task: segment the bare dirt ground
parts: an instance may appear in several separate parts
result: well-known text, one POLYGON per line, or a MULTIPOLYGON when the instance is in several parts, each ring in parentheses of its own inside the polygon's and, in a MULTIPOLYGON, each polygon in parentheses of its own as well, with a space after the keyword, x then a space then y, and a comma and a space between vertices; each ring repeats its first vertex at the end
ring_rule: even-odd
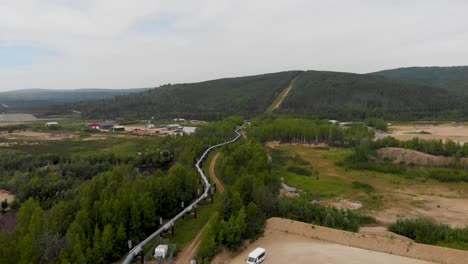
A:
POLYGON ((76 133, 68 132, 54 132, 52 133, 44 132, 22 131, 21 132, 5 133, 0 133, 0 137, 1 137, 9 139, 19 139, 40 140, 55 140, 72 139, 77 137, 78 135, 76 133))
MULTIPOLYGON (((423 166, 432 166, 443 167, 451 165, 455 162, 454 158, 450 157, 438 156, 430 155, 422 152, 401 148, 397 148, 389 147, 387 148, 382 148, 377 151, 379 158, 384 159, 388 159, 395 163, 399 163, 412 164, 423 166)), ((468 158, 461 158, 459 163, 468 166, 468 158)))
MULTIPOLYGON (((16 213, 8 208, 7 208, 5 213, 0 213, 0 230, 4 231, 10 234, 12 233, 16 225, 16 213)), ((13 201, 14 201, 15 197, 14 195, 5 190, 0 189, 0 201, 4 201, 6 199, 10 205, 13 201)))
POLYGON ((378 221, 384 224, 390 224, 395 222, 400 218, 430 218, 436 221, 456 227, 464 227, 468 225, 468 199, 465 192, 453 190, 444 186, 434 187, 423 187, 401 188, 397 188, 386 196, 390 196, 387 203, 394 203, 394 206, 389 205, 385 206, 385 209, 371 213, 378 221))
POLYGON ((415 124, 411 125, 398 125, 390 126, 391 133, 387 134, 401 140, 409 140, 415 137, 423 139, 443 139, 441 140, 451 139, 462 144, 468 142, 468 125, 464 124, 442 124, 438 125, 432 124, 425 125, 421 124, 415 124), (421 132, 427 132, 430 134, 421 134, 421 132))
POLYGON ((265 146, 269 148, 275 148, 285 146, 300 146, 314 148, 325 148, 329 147, 328 144, 324 143, 313 144, 303 143, 282 143, 278 141, 270 141, 265 143, 265 146))
POLYGON ((272 218, 267 221, 265 236, 251 244, 229 262, 212 262, 216 263, 245 263, 245 259, 250 252, 257 247, 262 247, 266 249, 267 255, 266 263, 307 263, 350 264, 398 263, 409 264, 448 263, 459 264, 468 262, 468 252, 452 249, 419 244, 413 242, 371 234, 367 235, 337 230, 280 218, 272 218))
MULTIPOLYGON (((175 260, 175 263, 185 264, 190 262, 195 256, 201 241, 202 236, 208 225, 208 223, 203 226, 203 227, 198 233, 195 238, 191 241, 189 245, 182 250, 175 260)), ((216 183, 217 188, 221 193, 225 191, 224 185, 222 183, 218 178, 215 173, 215 168, 217 160, 220 156, 220 152, 217 152, 211 160, 209 168, 209 175, 211 179, 216 183)))
POLYGON ((14 201, 15 197, 14 195, 5 190, 0 189, 0 202, 5 200, 6 199, 10 205, 13 201, 14 201))

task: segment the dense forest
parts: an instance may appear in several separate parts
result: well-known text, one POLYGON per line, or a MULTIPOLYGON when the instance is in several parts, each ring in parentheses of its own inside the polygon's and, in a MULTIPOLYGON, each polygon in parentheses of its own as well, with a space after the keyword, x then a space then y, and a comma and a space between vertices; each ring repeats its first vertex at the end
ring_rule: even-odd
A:
POLYGON ((235 78, 228 78, 197 83, 177 84, 170 84, 146 91, 99 100, 68 104, 52 109, 43 109, 39 112, 54 115, 75 110, 82 112, 82 118, 114 119, 118 117, 129 117, 145 119, 152 118, 173 118, 178 117, 192 119, 217 120, 232 115, 243 115, 250 118, 263 114, 293 79, 297 77, 290 92, 277 110, 273 113, 343 120, 363 120, 371 118, 381 118, 389 120, 449 119, 456 120, 468 118, 468 96, 459 96, 455 93, 442 88, 401 80, 397 80, 376 75, 369 75, 334 72, 312 71, 290 71, 277 73, 235 78))
POLYGON ((197 83, 166 85, 144 92, 95 101, 69 105, 68 107, 81 111, 86 118, 104 118, 113 119, 117 117, 130 116, 142 118, 159 118, 178 117, 207 120, 220 119, 232 115, 241 115, 252 117, 262 113, 289 84, 294 77, 300 73, 296 71, 276 73, 245 77, 221 79, 197 83))
POLYGON ((42 107, 62 104, 65 103, 89 100, 93 100, 112 97, 118 95, 123 95, 131 93, 141 92, 147 89, 88 89, 66 90, 29 89, 27 90, 21 90, 4 92, 0 92, 0 105, 3 104, 9 107, 7 108, 0 106, 0 112, 11 110, 10 108, 18 108, 14 110, 16 111, 26 108, 28 109, 42 106, 42 107))
POLYGON ((158 228, 160 217, 167 219, 178 213, 181 202, 191 202, 202 187, 194 167, 195 160, 208 146, 232 137, 234 128, 242 123, 242 118, 231 118, 224 121, 209 124, 199 129, 194 136, 185 136, 160 138, 148 137, 134 138, 130 141, 117 138, 121 141, 85 142, 64 141, 22 145, 15 145, 8 150, 0 153, 2 165, 0 176, 2 187, 15 192, 17 199, 13 208, 18 208, 16 228, 11 236, 3 232, 0 233, 0 263, 9 263, 14 259, 16 263, 109 263, 118 259, 127 252, 127 241, 131 240, 136 244, 158 228))
POLYGON ((308 71, 301 74, 297 79, 292 90, 286 98, 279 109, 279 113, 290 114, 310 115, 321 118, 328 118, 342 120, 361 120, 373 117, 378 117, 389 120, 442 119, 453 119, 468 118, 468 100, 453 95, 445 90, 425 85, 390 79, 384 77, 371 75, 363 75, 347 73, 308 71))
POLYGON ((455 66, 453 67, 414 67, 400 68, 381 71, 373 73, 372 74, 386 77, 394 79, 414 82, 442 88, 459 94, 468 95, 468 66, 455 66))

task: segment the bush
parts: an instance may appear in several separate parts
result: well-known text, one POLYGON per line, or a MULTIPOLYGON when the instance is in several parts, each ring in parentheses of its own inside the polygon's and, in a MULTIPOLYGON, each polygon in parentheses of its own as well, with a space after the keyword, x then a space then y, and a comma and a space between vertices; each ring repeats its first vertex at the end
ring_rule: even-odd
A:
POLYGON ((353 188, 359 189, 363 189, 366 192, 373 192, 375 190, 374 187, 366 183, 364 183, 357 181, 353 181, 352 184, 353 188))
POLYGON ((453 228, 447 225, 437 223, 432 220, 424 219, 410 219, 408 220, 398 220, 397 223, 393 224, 388 227, 389 231, 405 236, 414 240, 419 243, 430 244, 439 244, 448 246, 456 244, 458 249, 462 244, 462 249, 468 250, 468 227, 462 228, 453 228))
POLYGON ((289 166, 287 169, 288 172, 291 172, 300 175, 307 176, 311 176, 312 174, 313 173, 309 170, 308 169, 294 166, 289 166))

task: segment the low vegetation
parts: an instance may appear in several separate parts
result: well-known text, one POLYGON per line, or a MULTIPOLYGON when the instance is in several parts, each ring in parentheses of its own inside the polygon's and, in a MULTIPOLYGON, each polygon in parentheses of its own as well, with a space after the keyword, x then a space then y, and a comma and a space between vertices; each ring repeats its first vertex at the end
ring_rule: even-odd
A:
POLYGON ((457 249, 468 250, 468 227, 462 228, 454 228, 447 225, 437 223, 431 220, 423 219, 411 219, 407 220, 398 220, 397 223, 393 224, 388 227, 390 231, 405 236, 414 240, 419 243, 437 245, 449 247, 457 249))

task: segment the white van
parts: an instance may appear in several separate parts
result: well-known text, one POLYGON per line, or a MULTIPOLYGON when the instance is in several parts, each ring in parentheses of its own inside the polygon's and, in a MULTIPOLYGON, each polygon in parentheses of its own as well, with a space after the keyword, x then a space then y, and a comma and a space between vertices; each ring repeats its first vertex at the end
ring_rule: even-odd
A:
POLYGON ((266 252, 264 248, 257 248, 249 254, 247 260, 247 264, 257 264, 261 263, 265 260, 266 256, 266 252))

